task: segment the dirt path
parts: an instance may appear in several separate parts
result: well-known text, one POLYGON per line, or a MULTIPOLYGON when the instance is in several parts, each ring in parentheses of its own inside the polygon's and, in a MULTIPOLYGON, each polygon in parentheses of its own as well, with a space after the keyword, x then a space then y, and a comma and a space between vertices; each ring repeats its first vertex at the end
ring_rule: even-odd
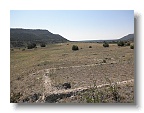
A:
MULTIPOLYGON (((61 89, 59 90, 53 87, 51 83, 51 80, 48 75, 49 75, 49 69, 47 69, 46 73, 44 75, 44 86, 45 90, 44 91, 43 99, 44 101, 46 96, 47 97, 51 95, 61 95, 68 94, 72 95, 78 92, 81 92, 89 89, 93 87, 88 86, 90 87, 82 87, 71 89, 61 89)), ((134 79, 132 79, 128 80, 122 81, 111 83, 112 85, 116 84, 119 85, 123 85, 121 86, 131 83, 135 84, 134 83, 134 79)), ((97 88, 100 88, 111 85, 109 84, 100 84, 102 85, 98 85, 97 88)))
POLYGON ((48 76, 49 76, 49 71, 51 70, 47 69, 44 75, 44 83, 45 93, 48 93, 52 91, 51 80, 48 76))
POLYGON ((52 83, 50 77, 49 78, 50 70, 51 69, 46 69, 45 72, 44 76, 43 74, 44 86, 44 94, 53 94, 51 93, 57 89, 53 87, 52 88, 52 83))
MULTIPOLYGON (((62 99, 68 97, 70 97, 78 93, 78 92, 82 92, 90 89, 91 88, 93 87, 78 87, 80 88, 70 89, 64 90, 66 89, 60 90, 55 90, 51 92, 50 91, 47 95, 46 93, 45 96, 43 100, 43 102, 48 103, 46 102, 50 103, 53 103, 58 101, 56 100, 62 99)), ((134 84, 134 79, 129 79, 131 80, 124 81, 113 83, 111 83, 111 85, 112 85, 117 84, 117 85, 124 86, 131 83, 134 84)), ((109 86, 110 84, 101 84, 102 85, 98 85, 97 88, 101 88, 107 86, 109 86)))
MULTIPOLYGON (((50 96, 51 95, 60 95, 67 94, 71 94, 71 95, 75 93, 84 91, 90 89, 88 88, 93 88, 89 86, 85 87, 81 87, 70 89, 59 89, 59 90, 55 87, 52 85, 52 82, 50 78, 51 71, 55 71, 56 69, 75 68, 84 67, 88 67, 93 66, 91 67, 98 65, 105 65, 110 63, 103 63, 101 64, 92 64, 88 65, 74 66, 66 67, 52 68, 41 70, 35 73, 35 74, 33 75, 38 74, 41 72, 43 73, 43 84, 44 88, 42 100, 44 101, 46 97, 50 96)), ((113 83, 111 83, 112 85, 116 83, 116 84, 121 85, 125 85, 130 83, 134 83, 134 79, 130 79, 128 80, 120 81, 113 83)), ((97 86, 99 88, 104 87, 109 85, 111 84, 101 84, 97 86)), ((113 63, 115 63, 114 61, 113 63)))
MULTIPOLYGON (((86 90, 90 88, 93 88, 91 87, 78 87, 80 88, 70 89, 64 90, 66 89, 58 90, 54 90, 51 92, 49 93, 52 94, 64 94, 74 92, 72 93, 79 92, 86 90)), ((114 83, 112 83, 113 86, 115 84, 120 85, 125 85, 131 83, 135 82, 134 81, 134 79, 129 79, 131 80, 122 81, 114 83)), ((102 85, 98 85, 97 88, 106 87, 104 86, 109 86, 110 84, 100 84, 102 85)))
POLYGON ((88 64, 90 65, 86 64, 88 65, 82 65, 74 66, 64 67, 52 68, 46 69, 49 70, 64 69, 73 68, 86 67, 91 67, 101 65, 115 64, 118 62, 115 61, 113 61, 109 63, 105 63, 95 64, 88 64))

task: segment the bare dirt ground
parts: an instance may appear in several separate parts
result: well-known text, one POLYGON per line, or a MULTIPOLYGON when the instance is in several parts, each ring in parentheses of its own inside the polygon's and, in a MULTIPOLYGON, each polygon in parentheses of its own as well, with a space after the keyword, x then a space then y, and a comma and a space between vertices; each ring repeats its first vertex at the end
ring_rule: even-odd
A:
MULTIPOLYGON (((22 51, 18 49, 14 49, 14 51, 11 51, 11 78, 10 82, 11 88, 11 102, 61 102, 65 103, 78 102, 88 102, 85 100, 83 101, 79 99, 83 94, 80 95, 78 92, 83 92, 84 90, 88 92, 88 89, 95 85, 105 91, 104 87, 110 83, 106 80, 108 77, 112 84, 117 83, 119 87, 119 93, 123 98, 121 102, 134 102, 134 51, 129 46, 123 47, 119 47, 115 44, 110 44, 110 48, 103 48, 102 44, 90 43, 76 43, 79 47, 79 51, 72 51, 71 48, 74 43, 65 43, 63 44, 48 45, 46 48, 38 48, 34 50, 28 50, 22 51), (71 83, 71 89, 65 89, 61 87, 63 83, 71 83), (89 48, 90 45, 93 48, 89 48), (54 100, 49 100, 51 98, 54 100)), ((109 99, 108 98, 106 102, 114 102, 109 99)), ((110 93, 107 97, 112 97, 110 93)))

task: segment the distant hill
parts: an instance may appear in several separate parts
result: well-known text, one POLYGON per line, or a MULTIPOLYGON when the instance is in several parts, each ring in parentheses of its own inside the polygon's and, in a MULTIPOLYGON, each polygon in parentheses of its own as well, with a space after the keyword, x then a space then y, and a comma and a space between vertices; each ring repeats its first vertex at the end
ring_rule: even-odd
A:
POLYGON ((30 43, 34 43, 38 44, 43 43, 49 44, 50 42, 50 44, 55 43, 63 43, 68 41, 70 41, 65 38, 57 34, 54 34, 48 31, 49 30, 33 29, 25 29, 15 28, 11 28, 10 31, 10 39, 11 47, 18 47, 25 46, 30 43))
POLYGON ((125 36, 119 39, 119 40, 124 41, 134 41, 134 34, 129 34, 125 36))
POLYGON ((79 41, 80 42, 84 42, 93 43, 100 42, 98 43, 103 43, 105 41, 111 43, 116 43, 116 42, 121 40, 122 41, 132 41, 133 43, 134 39, 134 34, 129 34, 123 37, 118 39, 104 40, 89 40, 79 41))

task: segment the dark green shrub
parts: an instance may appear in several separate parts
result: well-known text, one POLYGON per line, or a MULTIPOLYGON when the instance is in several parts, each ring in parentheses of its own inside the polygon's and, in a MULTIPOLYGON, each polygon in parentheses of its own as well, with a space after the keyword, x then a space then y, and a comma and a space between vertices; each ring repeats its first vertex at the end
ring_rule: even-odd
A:
POLYGON ((124 46, 126 44, 122 41, 120 41, 116 44, 119 46, 124 46))
POLYGON ((31 44, 30 43, 27 47, 27 49, 32 49, 33 48, 31 44))
POLYGON ((22 51, 25 51, 25 49, 22 49, 22 51))
POLYGON ((43 43, 39 45, 42 47, 46 47, 46 44, 43 43))
POLYGON ((37 47, 36 46, 36 44, 34 43, 32 43, 33 48, 37 47))
POLYGON ((109 44, 106 42, 104 42, 103 45, 103 47, 109 47, 109 44))
POLYGON ((125 45, 126 46, 130 46, 130 42, 126 42, 125 45))
POLYGON ((132 45, 131 44, 130 49, 134 49, 134 45, 132 45))
POLYGON ((73 51, 79 50, 78 46, 77 45, 73 45, 72 48, 73 51))
POLYGON ((34 43, 30 43, 32 44, 28 44, 27 49, 31 49, 36 48, 36 44, 34 43))
POLYGON ((92 46, 89 46, 89 48, 92 48, 92 46))

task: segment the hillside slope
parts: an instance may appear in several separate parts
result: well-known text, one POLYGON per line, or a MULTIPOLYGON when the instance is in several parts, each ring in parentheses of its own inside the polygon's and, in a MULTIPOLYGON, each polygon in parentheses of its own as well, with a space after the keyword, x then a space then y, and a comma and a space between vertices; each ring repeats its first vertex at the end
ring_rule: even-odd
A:
POLYGON ((18 47, 25 46, 29 43, 34 43, 38 44, 43 43, 63 43, 68 41, 67 39, 57 34, 54 34, 48 31, 49 30, 33 29, 21 29, 11 28, 10 31, 10 39, 11 47, 18 47))
POLYGON ((129 34, 125 36, 119 39, 119 40, 124 41, 134 41, 134 34, 129 34))

